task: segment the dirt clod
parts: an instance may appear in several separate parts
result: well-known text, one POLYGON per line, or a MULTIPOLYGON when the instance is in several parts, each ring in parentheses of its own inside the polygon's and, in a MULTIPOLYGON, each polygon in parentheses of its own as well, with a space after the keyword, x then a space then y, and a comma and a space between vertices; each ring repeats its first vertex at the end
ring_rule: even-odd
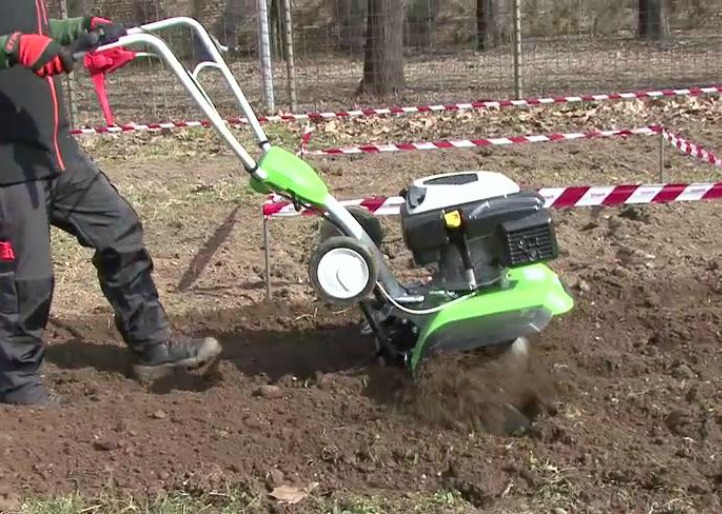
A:
POLYGON ((284 482, 285 476, 283 472, 277 469, 273 469, 267 474, 266 481, 269 491, 279 486, 284 482))
POLYGON ((681 380, 686 379, 691 379, 696 376, 691 368, 685 364, 680 364, 674 368, 672 373, 674 377, 681 380))
POLYGON ((529 487, 536 488, 539 480, 536 474, 529 469, 525 468, 519 471, 519 476, 527 483, 529 487))
POLYGON ((575 287, 581 292, 587 293, 591 291, 591 285, 586 281, 582 279, 579 279, 576 284, 575 287))
POLYGON ((256 390, 254 394, 259 397, 267 399, 274 399, 279 398, 283 396, 283 390, 281 387, 274 385, 262 385, 256 390))
POLYGON ((94 441, 93 445, 95 449, 102 451, 112 451, 120 448, 121 444, 120 442, 115 440, 109 439, 104 439, 102 440, 94 441))
POLYGON ((19 494, 15 492, 5 491, 0 491, 0 513, 4 514, 8 514, 16 512, 21 508, 22 502, 21 498, 19 494))

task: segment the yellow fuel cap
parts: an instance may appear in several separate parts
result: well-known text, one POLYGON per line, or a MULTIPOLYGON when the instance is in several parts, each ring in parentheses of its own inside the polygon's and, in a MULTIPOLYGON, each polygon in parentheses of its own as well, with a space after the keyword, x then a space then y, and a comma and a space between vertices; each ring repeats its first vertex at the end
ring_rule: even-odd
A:
POLYGON ((455 210, 444 214, 444 218, 445 222, 447 228, 460 228, 462 220, 460 212, 457 210, 455 210))

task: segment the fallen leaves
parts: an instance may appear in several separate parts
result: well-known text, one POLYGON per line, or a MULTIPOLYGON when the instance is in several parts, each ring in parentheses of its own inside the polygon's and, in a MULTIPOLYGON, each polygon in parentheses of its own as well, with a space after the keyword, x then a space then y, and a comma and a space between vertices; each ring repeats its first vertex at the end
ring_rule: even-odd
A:
POLYGON ((283 485, 275 488, 269 495, 280 503, 292 505, 300 502, 307 498, 320 484, 317 482, 313 482, 302 489, 293 486, 283 485))
POLYGON ((500 137, 527 134, 545 134, 551 132, 576 132, 597 129, 634 128, 663 122, 674 125, 675 120, 683 122, 691 117, 704 115, 709 120, 722 120, 722 102, 714 99, 688 98, 681 97, 660 102, 636 100, 601 102, 597 104, 573 103, 542 107, 509 108, 498 110, 482 109, 403 115, 378 116, 323 120, 316 122, 317 132, 312 144, 316 148, 333 146, 340 141, 350 144, 433 141, 447 138, 458 139, 473 137, 500 137))
MULTIPOLYGON (((314 132, 309 144, 310 149, 367 144, 403 143, 459 139, 587 131, 595 129, 607 130, 638 127, 661 123, 684 131, 691 121, 697 126, 722 120, 722 102, 717 98, 680 97, 661 100, 633 100, 601 102, 596 104, 574 103, 517 108, 452 110, 429 113, 324 119, 311 121, 314 132)), ((174 130, 173 137, 166 137, 161 133, 143 132, 80 138, 84 148, 99 157, 125 160, 133 157, 156 158, 169 155, 179 158, 191 158, 203 155, 227 152, 225 145, 213 130, 203 128, 174 130)), ((305 121, 267 125, 273 144, 296 146, 302 137, 305 121)), ((246 126, 232 129, 243 145, 251 145, 251 135, 246 126)), ((716 140, 706 141, 701 142, 715 147, 716 140)))

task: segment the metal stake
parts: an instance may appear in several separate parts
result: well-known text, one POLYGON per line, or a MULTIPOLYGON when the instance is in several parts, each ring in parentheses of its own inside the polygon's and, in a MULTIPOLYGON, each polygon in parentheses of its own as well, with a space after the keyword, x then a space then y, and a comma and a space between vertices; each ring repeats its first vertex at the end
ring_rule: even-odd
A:
POLYGON ((659 180, 660 184, 664 184, 665 175, 664 171, 665 163, 665 143, 664 128, 660 132, 660 140, 659 163, 659 180))
POLYGON ((264 216, 263 219, 263 228, 264 248, 265 270, 265 277, 266 295, 268 300, 271 301, 271 286, 270 247, 269 218, 270 217, 264 216))

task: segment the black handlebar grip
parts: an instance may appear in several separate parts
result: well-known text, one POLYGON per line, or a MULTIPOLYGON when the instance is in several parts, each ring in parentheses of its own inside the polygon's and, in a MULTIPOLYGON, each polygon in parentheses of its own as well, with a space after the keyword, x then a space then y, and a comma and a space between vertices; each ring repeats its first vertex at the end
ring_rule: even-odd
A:
POLYGON ((69 45, 65 46, 62 53, 64 62, 68 59, 75 61, 82 59, 83 55, 86 53, 96 49, 100 46, 101 36, 100 32, 96 31, 90 31, 79 38, 69 45))
POLYGON ((73 71, 76 61, 75 56, 71 53, 67 47, 64 47, 59 54, 60 59, 62 63, 64 69, 66 73, 70 73, 73 71))

